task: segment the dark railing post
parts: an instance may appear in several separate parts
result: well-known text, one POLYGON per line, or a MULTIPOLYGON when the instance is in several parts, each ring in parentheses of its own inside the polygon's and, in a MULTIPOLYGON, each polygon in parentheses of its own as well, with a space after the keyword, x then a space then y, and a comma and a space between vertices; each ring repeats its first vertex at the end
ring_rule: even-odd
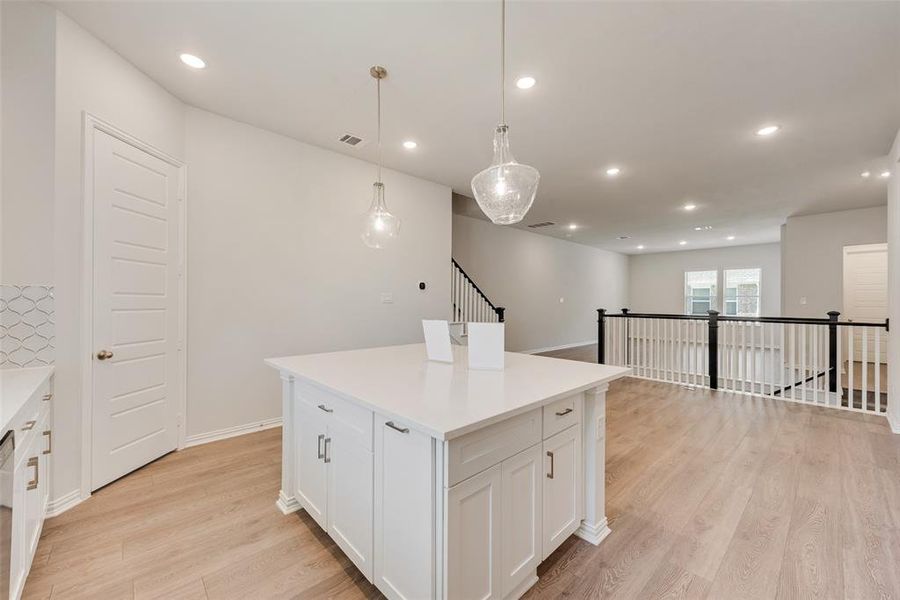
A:
POLYGON ((829 393, 837 393, 837 371, 838 367, 837 363, 838 359, 837 354, 837 323, 840 312, 836 311, 829 311, 827 314, 829 318, 829 322, 828 326, 829 330, 828 344, 829 370, 829 393))
POLYGON ((709 317, 708 324, 708 354, 709 376, 709 387, 714 390, 718 389, 718 320, 719 312, 714 310, 708 310, 709 317))
POLYGON ((496 307, 496 313, 498 316, 498 322, 503 323, 505 320, 505 307, 496 307))
POLYGON ((605 364, 605 317, 606 309, 601 308, 597 309, 598 317, 598 361, 599 364, 605 364))

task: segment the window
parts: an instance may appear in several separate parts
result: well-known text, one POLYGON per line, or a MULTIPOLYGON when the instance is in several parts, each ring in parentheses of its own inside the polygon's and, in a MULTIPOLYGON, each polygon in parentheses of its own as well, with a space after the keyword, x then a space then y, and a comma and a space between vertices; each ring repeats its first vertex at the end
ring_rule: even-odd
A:
POLYGON ((716 309, 718 271, 693 271, 685 272, 685 314, 707 315, 708 311, 716 309))
POLYGON ((743 316, 754 317, 760 315, 760 291, 761 269, 757 268, 731 269, 724 271, 725 286, 724 291, 724 314, 731 316, 743 316))

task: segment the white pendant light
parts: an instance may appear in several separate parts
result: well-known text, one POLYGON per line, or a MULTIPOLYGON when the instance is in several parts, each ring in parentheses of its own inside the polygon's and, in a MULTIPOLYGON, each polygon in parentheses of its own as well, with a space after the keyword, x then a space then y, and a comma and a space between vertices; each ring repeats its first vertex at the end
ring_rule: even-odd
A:
POLYGON ((505 119, 505 0, 501 0, 501 99, 500 122, 495 131, 494 138, 494 156, 492 164, 473 178, 471 184, 473 193, 480 208, 495 224, 513 224, 522 220, 533 204, 540 179, 540 175, 536 168, 516 162, 509 148, 508 129, 505 119))
POLYGON ((372 248, 379 249, 383 248, 398 237, 401 223, 399 218, 389 212, 386 206, 384 196, 384 187, 381 176, 382 166, 381 123, 381 103, 380 86, 381 80, 387 77, 387 72, 385 68, 380 66, 372 66, 369 74, 376 79, 378 124, 377 135, 378 164, 377 175, 377 180, 374 184, 373 197, 371 205, 364 218, 364 228, 361 238, 366 245, 372 248))

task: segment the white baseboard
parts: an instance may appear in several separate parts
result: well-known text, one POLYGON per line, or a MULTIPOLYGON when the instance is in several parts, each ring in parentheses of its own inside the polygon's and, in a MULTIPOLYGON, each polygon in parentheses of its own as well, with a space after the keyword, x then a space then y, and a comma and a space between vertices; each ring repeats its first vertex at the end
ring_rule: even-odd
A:
POLYGON ((72 508, 84 500, 81 494, 80 490, 76 489, 55 499, 50 499, 47 504, 46 518, 55 517, 72 508))
POLYGON ((566 344, 555 346, 520 351, 520 353, 529 354, 535 354, 561 350, 597 344, 596 340, 588 340, 590 341, 585 341, 566 344))
POLYGON ((599 545, 601 541, 610 534, 611 530, 608 526, 608 521, 605 517, 602 521, 596 524, 589 524, 583 520, 579 529, 575 531, 575 535, 589 542, 594 545, 599 545))
POLYGON ((190 447, 251 433, 281 426, 282 422, 282 418, 278 417, 262 421, 222 429, 210 432, 188 436, 185 441, 185 447, 190 447))

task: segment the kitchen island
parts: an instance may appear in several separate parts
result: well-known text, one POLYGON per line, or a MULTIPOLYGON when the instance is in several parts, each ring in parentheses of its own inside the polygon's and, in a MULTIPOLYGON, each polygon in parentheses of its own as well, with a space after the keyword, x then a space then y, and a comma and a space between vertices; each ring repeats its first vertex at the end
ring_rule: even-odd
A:
POLYGON ((609 381, 628 375, 630 369, 506 352, 504 371, 476 371, 467 369, 466 347, 454 346, 454 364, 427 362, 424 344, 408 345, 269 359, 265 362, 280 371, 283 385, 283 436, 282 487, 277 504, 286 513, 303 508, 332 538, 363 574, 389 598, 423 599, 518 598, 537 581, 537 566, 572 533, 596 545, 608 534, 604 503, 605 395, 609 381))

